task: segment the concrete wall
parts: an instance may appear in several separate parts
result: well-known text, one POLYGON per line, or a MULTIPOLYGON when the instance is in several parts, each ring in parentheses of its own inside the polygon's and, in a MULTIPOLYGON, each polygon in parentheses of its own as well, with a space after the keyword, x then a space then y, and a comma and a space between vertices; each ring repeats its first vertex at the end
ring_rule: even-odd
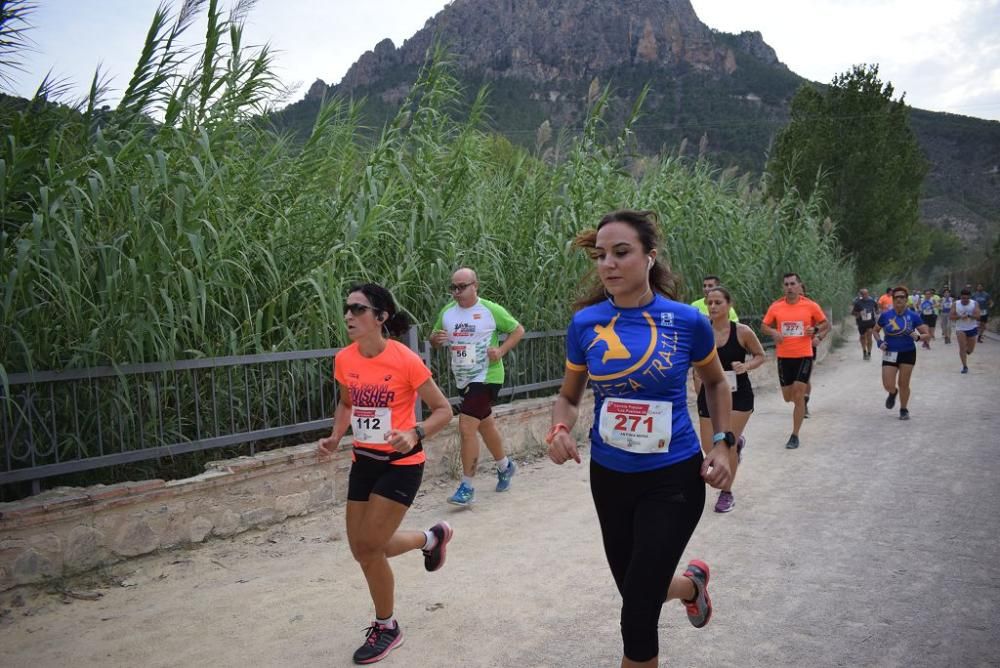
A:
MULTIPOLYGON (((209 463, 203 475, 175 481, 155 480, 78 488, 60 488, 17 502, 0 504, 0 592, 15 586, 78 573, 165 548, 197 544, 213 538, 223 538, 333 506, 345 500, 351 459, 349 437, 339 452, 322 463, 318 461, 314 445, 295 446, 231 460, 209 463)), ((494 410, 509 453, 521 458, 536 457, 544 452, 544 438, 550 423, 552 398, 517 401, 494 410)), ((426 442, 425 480, 460 474, 457 418, 442 432, 426 442)), ((590 423, 593 400, 588 398, 575 433, 583 440, 590 423)), ((482 468, 490 468, 492 460, 483 446, 482 468)))

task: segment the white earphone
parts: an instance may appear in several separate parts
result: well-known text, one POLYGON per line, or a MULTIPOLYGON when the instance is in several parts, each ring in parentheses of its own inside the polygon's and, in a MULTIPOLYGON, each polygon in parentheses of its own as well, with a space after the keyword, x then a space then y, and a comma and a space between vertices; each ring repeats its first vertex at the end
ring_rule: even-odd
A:
POLYGON ((648 269, 651 269, 653 267, 655 260, 651 255, 649 258, 648 267, 648 269))

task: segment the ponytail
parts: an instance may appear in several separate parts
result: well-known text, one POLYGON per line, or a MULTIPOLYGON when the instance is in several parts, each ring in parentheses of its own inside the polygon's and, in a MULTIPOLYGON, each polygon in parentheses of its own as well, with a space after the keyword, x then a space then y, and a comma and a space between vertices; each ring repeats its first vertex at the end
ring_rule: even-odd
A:
POLYGON ((374 309, 374 313, 377 318, 386 317, 382 323, 383 335, 399 338, 405 335, 411 327, 412 320, 407 313, 399 309, 391 293, 387 288, 375 283, 354 284, 348 289, 348 294, 359 292, 365 295, 374 309))

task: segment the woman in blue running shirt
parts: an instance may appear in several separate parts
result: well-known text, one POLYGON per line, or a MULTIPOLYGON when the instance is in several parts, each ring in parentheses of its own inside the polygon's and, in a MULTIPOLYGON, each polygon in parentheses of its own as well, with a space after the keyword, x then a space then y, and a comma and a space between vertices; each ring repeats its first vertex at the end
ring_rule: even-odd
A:
POLYGON ((905 286, 898 286, 892 291, 893 307, 881 313, 873 332, 876 343, 883 352, 882 371, 883 385, 888 394, 885 404, 887 409, 892 409, 896 402, 897 394, 900 401, 899 420, 909 420, 908 402, 910 394, 910 380, 916 360, 916 350, 915 341, 928 341, 931 333, 918 312, 907 307, 908 291, 905 286), (878 335, 883 331, 886 335, 884 342, 878 335))
POLYGON ((594 422, 590 432, 591 449, 590 482, 607 560, 622 598, 621 629, 624 644, 622 666, 656 666, 658 658, 658 621, 663 602, 680 598, 694 627, 701 628, 713 613, 707 589, 710 568, 702 561, 691 560, 682 576, 673 575, 705 507, 705 482, 722 490, 731 480, 729 451, 736 443, 730 428, 731 393, 716 351, 712 327, 696 308, 673 300, 673 277, 665 264, 656 261, 660 240, 655 213, 624 210, 606 214, 595 230, 581 233, 574 244, 590 253, 599 280, 589 294, 580 300, 567 332, 567 361, 564 379, 554 407, 548 454, 556 464, 582 460, 570 433, 578 417, 579 406, 588 380, 594 393, 594 422), (688 413, 686 376, 693 365, 703 382, 714 431, 713 446, 704 458, 688 413))

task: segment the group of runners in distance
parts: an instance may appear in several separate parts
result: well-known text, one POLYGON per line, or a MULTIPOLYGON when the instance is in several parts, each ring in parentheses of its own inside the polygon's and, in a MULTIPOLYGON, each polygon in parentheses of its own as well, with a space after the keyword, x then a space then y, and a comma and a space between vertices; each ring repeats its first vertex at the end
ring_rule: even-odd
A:
MULTIPOLYGON (((590 435, 590 486, 607 562, 621 596, 622 666, 656 666, 659 658, 658 623, 663 604, 677 599, 694 627, 703 628, 712 617, 708 564, 695 558, 677 575, 678 564, 704 510, 707 483, 720 491, 714 510, 724 514, 735 507, 732 485, 746 440, 744 432, 755 405, 748 372, 766 362, 763 347, 752 329, 738 321, 731 292, 714 276, 704 277, 704 297, 691 305, 676 301, 678 280, 658 257, 661 241, 657 216, 651 211, 621 210, 606 214, 593 229, 579 234, 573 243, 593 260, 593 269, 567 329, 565 370, 546 439, 549 458, 556 464, 583 462, 573 432, 587 386, 593 390, 594 412, 590 435), (695 375, 699 424, 697 433, 686 408, 689 370, 695 375)), ((443 520, 423 532, 399 528, 421 484, 425 459, 423 441, 443 429, 452 418, 451 406, 420 357, 395 339, 407 331, 411 322, 384 287, 368 282, 350 287, 343 312, 350 344, 337 353, 333 372, 340 389, 331 433, 317 443, 320 458, 333 454, 350 428, 354 435, 346 512, 346 529, 351 552, 365 576, 376 614, 353 658, 358 665, 380 661, 403 642, 403 631, 394 617, 394 577, 388 559, 419 549, 427 572, 442 568, 454 530, 443 520), (430 412, 418 423, 414 412, 418 397, 430 412)), ((480 435, 495 462, 496 492, 507 492, 518 467, 506 453, 491 410, 504 379, 503 357, 520 342, 525 330, 506 308, 479 297, 479 281, 473 269, 461 268, 451 276, 450 300, 437 316, 430 339, 434 347, 446 347, 461 400, 458 410, 463 477, 448 503, 465 507, 475 502, 480 435)), ((783 276, 784 296, 769 306, 761 330, 775 341, 779 381, 784 401, 793 404, 792 431, 785 447, 795 449, 807 407, 816 344, 827 336, 831 326, 819 305, 807 297, 798 273, 783 276)), ((928 328, 917 312, 907 308, 908 291, 898 287, 890 292, 892 308, 880 308, 864 290, 854 304, 865 359, 870 359, 872 338, 888 353, 882 377, 893 401, 898 393, 903 418, 913 357, 905 346, 914 330, 929 339, 928 328)), ((963 354, 970 352, 977 334, 965 324, 982 313, 964 290, 961 299, 949 304, 963 354)))
POLYGON ((953 328, 957 342, 962 374, 968 373, 968 356, 974 352, 977 342, 982 341, 993 302, 981 283, 974 292, 969 284, 962 289, 957 300, 952 295, 950 288, 944 288, 940 297, 933 288, 911 294, 905 286, 890 287, 876 302, 866 288, 862 288, 853 303, 851 312, 856 319, 863 360, 871 360, 873 341, 882 353, 882 381, 887 394, 885 405, 890 411, 899 399, 899 419, 909 420, 908 402, 910 393, 910 380, 916 360, 916 342, 920 341, 923 348, 930 349, 930 342, 936 338, 935 332, 939 317, 944 344, 950 344, 953 328), (884 340, 878 335, 884 332, 884 340))

